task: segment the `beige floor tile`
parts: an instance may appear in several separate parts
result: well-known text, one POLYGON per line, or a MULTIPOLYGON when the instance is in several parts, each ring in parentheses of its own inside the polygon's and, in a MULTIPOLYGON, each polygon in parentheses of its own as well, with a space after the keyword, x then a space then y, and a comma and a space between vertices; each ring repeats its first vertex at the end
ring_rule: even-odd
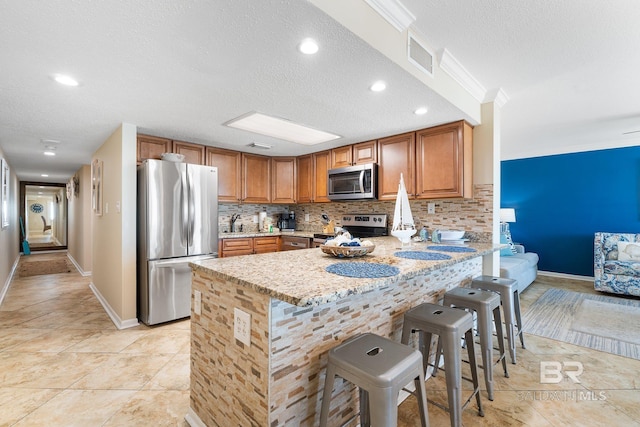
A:
POLYGON ((14 425, 18 427, 47 427, 58 426, 73 427, 102 426, 106 422, 126 404, 136 392, 124 390, 64 390, 14 425))
POLYGON ((163 426, 172 427, 189 427, 184 418, 189 408, 189 391, 166 391, 162 392, 154 391, 140 391, 135 394, 126 404, 103 425, 103 427, 142 426, 150 426, 159 427, 163 426))
POLYGON ((27 414, 31 413, 61 392, 63 390, 57 389, 0 388, 0 426, 9 426, 20 420, 27 414))
POLYGON ((12 327, 7 327, 5 328, 0 328, 0 352, 9 350, 18 345, 31 341, 48 333, 50 330, 42 329, 38 329, 26 330, 22 328, 12 327))
POLYGON ((100 364, 77 381, 70 385, 69 388, 90 390, 105 389, 139 390, 149 382, 171 359, 170 355, 125 354, 117 354, 113 353, 104 355, 105 359, 100 364))
POLYGON ((126 353, 165 354, 178 354, 190 341, 190 331, 170 328, 166 330, 158 328, 156 328, 138 339, 121 352, 126 353))
POLYGON ((121 351, 146 334, 147 332, 143 331, 125 330, 104 330, 100 331, 90 330, 91 331, 84 331, 88 334, 85 339, 67 348, 67 352, 78 352, 117 353, 121 351))
MULTIPOLYGON (((93 331, 79 330, 68 330, 56 329, 54 330, 46 330, 46 332, 10 348, 8 350, 16 352, 47 352, 58 353, 71 347, 75 344, 85 340, 95 333, 93 331)), ((22 333, 28 336, 31 330, 24 328, 22 333)), ((44 331, 39 329, 35 329, 32 331, 44 331)))
POLYGON ((142 388, 145 390, 189 390, 190 384, 190 354, 184 354, 180 353, 173 356, 169 362, 142 388))

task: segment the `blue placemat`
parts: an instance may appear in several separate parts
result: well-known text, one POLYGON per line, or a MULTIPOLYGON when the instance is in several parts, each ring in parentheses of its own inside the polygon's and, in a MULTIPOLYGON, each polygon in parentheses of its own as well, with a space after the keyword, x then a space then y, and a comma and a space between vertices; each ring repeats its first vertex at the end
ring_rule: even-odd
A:
POLYGON ((401 251, 393 253, 395 256, 403 258, 418 260, 444 260, 451 259, 451 256, 444 254, 431 252, 421 251, 401 251))
POLYGON ((447 246, 445 245, 441 246, 431 245, 433 246, 428 246, 427 249, 436 250, 436 251, 453 252, 476 252, 477 250, 469 247, 461 246, 447 246))
POLYGON ((332 264, 326 267, 327 272, 347 277, 358 278, 377 278, 393 276, 399 274, 399 269, 396 267, 384 264, 361 262, 343 262, 332 264))

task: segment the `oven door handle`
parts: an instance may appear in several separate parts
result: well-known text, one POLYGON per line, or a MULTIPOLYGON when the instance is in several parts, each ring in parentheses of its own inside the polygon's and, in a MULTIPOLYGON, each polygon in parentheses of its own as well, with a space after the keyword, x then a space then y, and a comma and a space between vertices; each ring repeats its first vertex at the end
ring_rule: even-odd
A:
POLYGON ((364 185, 365 171, 363 170, 361 171, 360 172, 359 179, 360 193, 364 193, 365 192, 364 185))

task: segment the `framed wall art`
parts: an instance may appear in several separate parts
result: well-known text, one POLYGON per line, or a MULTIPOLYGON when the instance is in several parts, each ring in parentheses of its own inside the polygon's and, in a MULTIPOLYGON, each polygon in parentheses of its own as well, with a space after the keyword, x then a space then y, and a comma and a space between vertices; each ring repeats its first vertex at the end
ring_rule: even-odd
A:
POLYGON ((91 192, 92 208, 96 215, 101 216, 102 214, 102 209, 103 199, 102 192, 103 162, 97 159, 94 159, 91 166, 91 178, 92 194, 91 192))
POLYGON ((0 164, 0 185, 1 225, 2 228, 5 228, 9 226, 9 208, 10 186, 9 182, 10 180, 10 171, 9 166, 5 159, 1 159, 0 164))

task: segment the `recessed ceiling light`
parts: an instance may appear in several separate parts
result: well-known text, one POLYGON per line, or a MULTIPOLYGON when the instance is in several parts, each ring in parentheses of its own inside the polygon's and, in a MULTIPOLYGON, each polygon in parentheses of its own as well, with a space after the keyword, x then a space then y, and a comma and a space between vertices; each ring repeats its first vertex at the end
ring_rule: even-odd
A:
POLYGON ((223 125, 230 127, 244 130, 296 143, 307 145, 312 145, 334 140, 341 136, 315 129, 284 119, 266 115, 261 113, 251 112, 227 122, 223 125))
POLYGON ((422 115, 426 114, 428 110, 427 109, 426 107, 418 107, 414 112, 414 114, 418 115, 422 115))
POLYGON ((73 78, 67 75, 59 74, 55 74, 53 77, 54 80, 59 83, 66 86, 70 86, 74 87, 79 85, 79 82, 73 78))
POLYGON ((46 174, 41 174, 41 177, 47 177, 50 175, 46 174))
POLYGON ((305 38, 307 39, 302 40, 298 47, 299 51, 305 54, 309 55, 314 54, 318 52, 319 48, 318 44, 314 40, 310 38, 305 38))
POLYGON ((46 151, 45 150, 44 155, 49 156, 54 156, 57 154, 51 151, 46 151))
POLYGON ((370 88, 371 91, 378 92, 382 91, 386 89, 386 83, 383 81, 378 81, 374 83, 370 88))

